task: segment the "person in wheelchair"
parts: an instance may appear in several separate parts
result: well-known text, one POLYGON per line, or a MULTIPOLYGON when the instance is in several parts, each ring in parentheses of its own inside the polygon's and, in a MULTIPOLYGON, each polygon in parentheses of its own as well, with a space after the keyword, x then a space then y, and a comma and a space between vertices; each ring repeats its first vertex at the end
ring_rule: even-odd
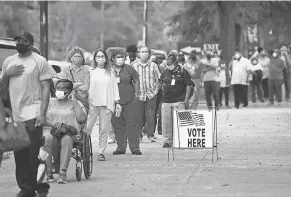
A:
MULTIPOLYGON (((55 86, 56 92, 55 91, 56 98, 51 98, 47 113, 47 121, 49 126, 44 128, 45 143, 44 148, 49 154, 53 156, 55 165, 56 172, 59 172, 59 179, 57 182, 61 184, 67 184, 67 171, 68 167, 71 157, 72 153, 73 145, 76 139, 75 135, 81 132, 81 125, 85 123, 87 116, 84 109, 82 109, 80 104, 75 100, 69 99, 69 96, 73 89, 73 85, 72 81, 65 79, 61 79, 57 81, 55 86)), ((52 172, 53 166, 52 162, 52 158, 50 155, 46 161, 47 169, 47 182, 53 182, 54 178, 52 172)))

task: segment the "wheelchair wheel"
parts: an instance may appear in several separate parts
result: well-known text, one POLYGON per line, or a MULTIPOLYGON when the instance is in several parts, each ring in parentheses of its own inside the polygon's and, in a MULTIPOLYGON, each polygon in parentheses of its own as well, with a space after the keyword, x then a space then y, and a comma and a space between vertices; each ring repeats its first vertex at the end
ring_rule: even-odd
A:
POLYGON ((86 179, 90 179, 88 178, 92 175, 93 167, 93 157, 92 146, 91 137, 87 134, 86 133, 83 139, 82 157, 83 162, 84 174, 86 179))

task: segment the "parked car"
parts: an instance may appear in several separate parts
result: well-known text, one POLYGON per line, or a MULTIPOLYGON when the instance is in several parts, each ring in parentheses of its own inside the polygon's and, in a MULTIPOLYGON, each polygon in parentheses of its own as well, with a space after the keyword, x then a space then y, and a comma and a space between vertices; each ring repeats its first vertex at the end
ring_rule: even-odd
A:
MULTIPOLYGON (((2 71, 2 67, 4 60, 8 57, 13 55, 17 53, 16 46, 16 41, 13 40, 15 39, 9 38, 1 38, 0 36, 0 71, 2 71)), ((36 47, 34 46, 32 50, 37 53, 40 54, 41 54, 40 50, 36 47)))

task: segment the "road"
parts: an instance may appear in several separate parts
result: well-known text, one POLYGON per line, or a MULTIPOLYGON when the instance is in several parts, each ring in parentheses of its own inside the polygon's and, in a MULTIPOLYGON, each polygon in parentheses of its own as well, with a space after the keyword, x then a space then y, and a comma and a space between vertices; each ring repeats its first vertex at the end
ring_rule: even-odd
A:
MULTIPOLYGON (((72 159, 68 173, 69 183, 65 185, 51 184, 51 191, 49 196, 54 197, 137 197, 146 197, 150 196, 157 197, 235 197, 273 197, 289 197, 291 192, 291 142, 291 134, 290 130, 291 120, 291 108, 283 107, 279 108, 259 108, 220 110, 218 114, 218 142, 219 160, 211 163, 211 151, 203 150, 175 150, 175 161, 167 161, 167 149, 161 149, 163 139, 159 136, 157 143, 142 142, 141 147, 143 155, 139 156, 132 156, 128 150, 127 155, 117 156, 112 155, 116 145, 108 145, 106 153, 107 161, 98 163, 96 152, 96 139, 93 139, 95 156, 93 176, 87 181, 83 177, 81 182, 76 182, 74 174, 75 163, 72 159)), ((13 158, 4 161, 0 174, 0 197, 12 197, 18 190, 15 183, 13 158)))

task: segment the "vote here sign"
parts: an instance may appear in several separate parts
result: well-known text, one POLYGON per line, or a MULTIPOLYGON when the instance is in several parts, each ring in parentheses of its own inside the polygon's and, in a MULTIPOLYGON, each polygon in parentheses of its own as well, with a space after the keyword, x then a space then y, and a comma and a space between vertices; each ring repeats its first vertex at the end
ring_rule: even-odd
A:
POLYGON ((213 148, 213 115, 211 111, 181 110, 174 110, 173 115, 173 147, 176 148, 190 148, 188 149, 194 148, 198 149, 209 148, 213 148))

